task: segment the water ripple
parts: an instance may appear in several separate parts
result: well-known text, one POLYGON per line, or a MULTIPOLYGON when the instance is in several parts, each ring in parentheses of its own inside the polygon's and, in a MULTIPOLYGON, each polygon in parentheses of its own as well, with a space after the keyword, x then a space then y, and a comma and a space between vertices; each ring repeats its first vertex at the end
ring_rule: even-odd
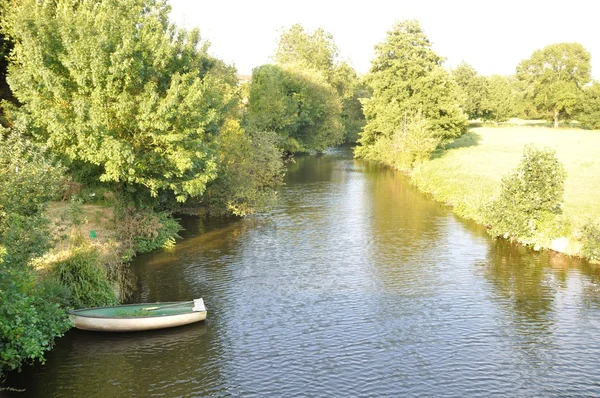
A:
POLYGON ((427 200, 410 186, 402 175, 351 160, 346 152, 340 151, 316 157, 297 157, 278 206, 268 217, 230 223, 187 238, 172 252, 155 253, 138 259, 139 292, 136 301, 177 300, 204 295, 210 313, 205 324, 195 327, 137 335, 112 336, 72 332, 50 356, 47 365, 30 373, 28 396, 142 396, 172 397, 183 396, 315 397, 328 396, 393 397, 402 396, 600 396, 600 322, 599 275, 597 269, 554 255, 534 252, 503 242, 490 241, 483 230, 455 218, 449 210, 427 200))

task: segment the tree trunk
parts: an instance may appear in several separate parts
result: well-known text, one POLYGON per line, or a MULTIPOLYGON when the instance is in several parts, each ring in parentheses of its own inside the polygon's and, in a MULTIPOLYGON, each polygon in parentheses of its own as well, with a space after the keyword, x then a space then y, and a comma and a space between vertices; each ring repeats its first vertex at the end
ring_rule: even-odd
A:
POLYGON ((555 110, 554 113, 554 128, 558 128, 559 126, 559 118, 558 120, 559 115, 559 111, 557 110, 555 110))

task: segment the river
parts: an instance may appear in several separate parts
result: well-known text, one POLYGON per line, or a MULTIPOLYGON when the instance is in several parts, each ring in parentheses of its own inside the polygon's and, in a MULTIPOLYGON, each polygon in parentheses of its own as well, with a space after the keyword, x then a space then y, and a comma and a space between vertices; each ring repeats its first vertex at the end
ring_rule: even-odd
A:
POLYGON ((8 379, 12 386, 27 390, 23 393, 3 392, 10 397, 143 397, 238 396, 250 397, 339 396, 600 396, 600 272, 589 264, 548 252, 540 253, 488 237, 484 229, 454 216, 451 211, 414 190, 404 175, 352 159, 350 150, 342 147, 317 156, 297 157, 290 167, 278 204, 269 214, 236 221, 205 221, 186 217, 184 237, 173 249, 139 256, 132 266, 138 279, 134 302, 187 300, 203 296, 209 312, 205 323, 164 331, 113 335, 71 330, 47 356, 47 364, 28 368, 8 379))

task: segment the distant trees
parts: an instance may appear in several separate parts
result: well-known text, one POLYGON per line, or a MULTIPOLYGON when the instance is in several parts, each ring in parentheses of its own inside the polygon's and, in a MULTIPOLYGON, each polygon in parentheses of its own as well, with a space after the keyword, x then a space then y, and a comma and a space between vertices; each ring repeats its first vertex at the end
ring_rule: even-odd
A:
POLYGON ((246 117, 246 126, 249 131, 273 131, 279 134, 281 138, 281 145, 284 150, 291 153, 315 150, 319 151, 331 146, 340 144, 343 139, 343 128, 341 122, 341 105, 337 93, 320 71, 297 65, 264 65, 254 70, 251 84, 248 111, 246 117))
POLYGON ((487 109, 486 104, 489 86, 486 77, 479 75, 475 69, 469 64, 462 62, 452 71, 452 75, 459 88, 457 96, 460 105, 462 109, 471 120, 485 118, 487 109))
POLYGON ((366 94, 354 69, 347 63, 338 59, 339 52, 331 34, 320 28, 312 32, 306 31, 299 23, 281 33, 274 56, 275 65, 265 65, 254 70, 251 84, 246 126, 252 131, 259 129, 276 132, 283 137, 282 147, 288 152, 318 151, 345 141, 355 141, 358 133, 365 121, 359 101, 360 96, 366 94))
POLYGON ((517 77, 523 85, 526 100, 531 101, 543 116, 554 122, 554 127, 558 127, 559 118, 568 119, 573 117, 582 99, 584 85, 590 81, 591 64, 589 52, 579 43, 559 43, 547 46, 540 50, 536 50, 530 58, 521 62, 517 67, 517 77))
POLYGON ((399 156, 403 158, 402 167, 412 167, 415 157, 407 145, 394 145, 408 140, 393 136, 415 134, 421 137, 425 136, 438 141, 460 136, 465 130, 467 118, 458 106, 456 84, 448 72, 442 66, 443 59, 431 49, 431 44, 417 21, 412 20, 395 24, 387 35, 386 41, 376 46, 376 55, 366 81, 373 91, 373 97, 364 100, 364 111, 367 121, 359 140, 360 146, 355 149, 356 156, 389 164, 389 159, 399 156))
POLYGON ((514 79, 512 77, 496 75, 490 76, 483 76, 478 74, 472 66, 462 62, 452 71, 452 75, 459 88, 458 93, 458 99, 461 107, 471 120, 480 119, 485 121, 502 122, 507 120, 511 117, 517 115, 517 108, 519 99, 514 79))
POLYGON ((319 28, 312 32, 305 31, 304 27, 300 24, 295 24, 287 30, 282 32, 278 40, 274 58, 277 64, 281 65, 290 64, 302 64, 316 70, 329 74, 335 68, 339 52, 332 35, 319 28))
POLYGON ((589 86, 584 88, 583 97, 580 111, 577 117, 578 121, 583 125, 581 126, 592 129, 600 129, 600 82, 595 81, 589 86))
POLYGON ((514 76, 509 76, 493 75, 486 78, 487 82, 487 97, 485 101, 485 114, 484 119, 493 121, 497 123, 506 121, 510 118, 518 115, 518 107, 521 100, 514 76))

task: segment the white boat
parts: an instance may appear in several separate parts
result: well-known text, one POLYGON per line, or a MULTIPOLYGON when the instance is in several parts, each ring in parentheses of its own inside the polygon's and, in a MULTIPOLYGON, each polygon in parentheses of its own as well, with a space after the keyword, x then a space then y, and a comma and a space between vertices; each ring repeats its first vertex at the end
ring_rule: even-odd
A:
POLYGON ((129 332, 159 329, 180 326, 202 321, 206 319, 207 311, 202 298, 186 302, 169 302, 136 304, 91 308, 75 310, 68 312, 75 327, 82 330, 112 332, 129 332))

